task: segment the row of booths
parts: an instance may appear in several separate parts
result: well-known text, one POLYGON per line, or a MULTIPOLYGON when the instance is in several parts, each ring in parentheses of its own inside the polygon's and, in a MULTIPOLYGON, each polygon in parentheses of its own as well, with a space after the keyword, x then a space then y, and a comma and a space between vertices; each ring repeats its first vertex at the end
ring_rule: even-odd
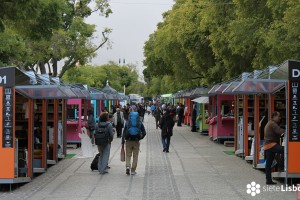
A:
POLYGON ((173 95, 175 103, 179 102, 186 106, 185 124, 190 124, 191 120, 190 114, 194 105, 196 106, 198 118, 197 126, 200 132, 208 133, 211 139, 218 141, 223 140, 233 140, 234 144, 235 154, 252 163, 253 167, 257 169, 265 169, 263 148, 264 138, 264 127, 274 111, 280 112, 282 117, 280 125, 285 131, 284 137, 282 137, 282 144, 285 148, 284 161, 285 159, 285 167, 284 172, 273 172, 272 176, 283 178, 287 181, 288 178, 300 178, 300 165, 298 152, 300 151, 300 100, 300 62, 289 60, 278 66, 273 66, 269 67, 264 70, 255 70, 250 73, 242 73, 239 77, 223 83, 214 85, 211 89, 199 88, 188 91, 182 91, 173 95), (193 96, 197 89, 203 91, 193 96))
POLYGON ((57 78, 50 77, 46 74, 38 75, 31 71, 23 71, 13 67, 0 67, 0 114, 0 150, 0 184, 10 184, 28 182, 33 178, 36 173, 42 173, 46 171, 49 165, 58 163, 59 159, 66 157, 66 150, 67 142, 72 142, 79 143, 80 139, 78 134, 81 132, 81 127, 85 126, 87 119, 87 110, 94 110, 94 115, 98 117, 102 108, 107 107, 114 104, 118 104, 120 100, 127 98, 123 95, 120 95, 108 85, 101 91, 94 88, 89 88, 80 84, 71 85, 64 83, 57 78))

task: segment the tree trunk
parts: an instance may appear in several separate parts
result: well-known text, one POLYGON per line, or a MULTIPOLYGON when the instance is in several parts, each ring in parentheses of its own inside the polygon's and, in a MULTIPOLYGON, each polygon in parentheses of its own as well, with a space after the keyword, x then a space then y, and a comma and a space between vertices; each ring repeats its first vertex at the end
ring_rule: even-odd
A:
POLYGON ((41 74, 46 74, 45 64, 44 61, 40 61, 38 64, 41 74))
POLYGON ((53 77, 57 77, 58 74, 57 69, 58 71, 57 66, 57 60, 54 56, 52 59, 53 69, 53 77))

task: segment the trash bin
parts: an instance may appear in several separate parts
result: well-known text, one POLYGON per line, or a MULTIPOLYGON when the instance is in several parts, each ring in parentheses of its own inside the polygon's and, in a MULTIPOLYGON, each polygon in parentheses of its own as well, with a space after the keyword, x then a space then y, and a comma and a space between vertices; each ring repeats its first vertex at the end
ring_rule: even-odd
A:
POLYGON ((81 144, 82 156, 85 157, 93 157, 93 150, 91 140, 87 133, 87 131, 85 127, 84 127, 80 130, 83 132, 79 133, 79 136, 81 140, 81 144))

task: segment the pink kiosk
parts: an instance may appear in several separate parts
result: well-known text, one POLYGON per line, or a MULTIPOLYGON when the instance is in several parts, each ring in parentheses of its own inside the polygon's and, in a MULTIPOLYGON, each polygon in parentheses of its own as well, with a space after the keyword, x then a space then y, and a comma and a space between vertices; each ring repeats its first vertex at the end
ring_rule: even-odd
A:
POLYGON ((217 141, 231 140, 234 139, 234 111, 233 113, 234 107, 234 96, 232 95, 223 95, 222 92, 228 85, 229 84, 220 84, 222 85, 217 85, 212 88, 208 93, 210 95, 209 100, 210 117, 206 120, 206 123, 209 124, 209 135, 212 140, 217 141))

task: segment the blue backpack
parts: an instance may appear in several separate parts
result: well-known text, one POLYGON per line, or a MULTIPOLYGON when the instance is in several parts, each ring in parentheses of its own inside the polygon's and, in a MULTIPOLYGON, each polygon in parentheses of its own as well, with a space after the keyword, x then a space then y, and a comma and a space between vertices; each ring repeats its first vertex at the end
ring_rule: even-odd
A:
POLYGON ((127 128, 128 134, 128 138, 135 139, 135 138, 140 139, 141 131, 141 123, 138 112, 132 112, 129 114, 127 128))

